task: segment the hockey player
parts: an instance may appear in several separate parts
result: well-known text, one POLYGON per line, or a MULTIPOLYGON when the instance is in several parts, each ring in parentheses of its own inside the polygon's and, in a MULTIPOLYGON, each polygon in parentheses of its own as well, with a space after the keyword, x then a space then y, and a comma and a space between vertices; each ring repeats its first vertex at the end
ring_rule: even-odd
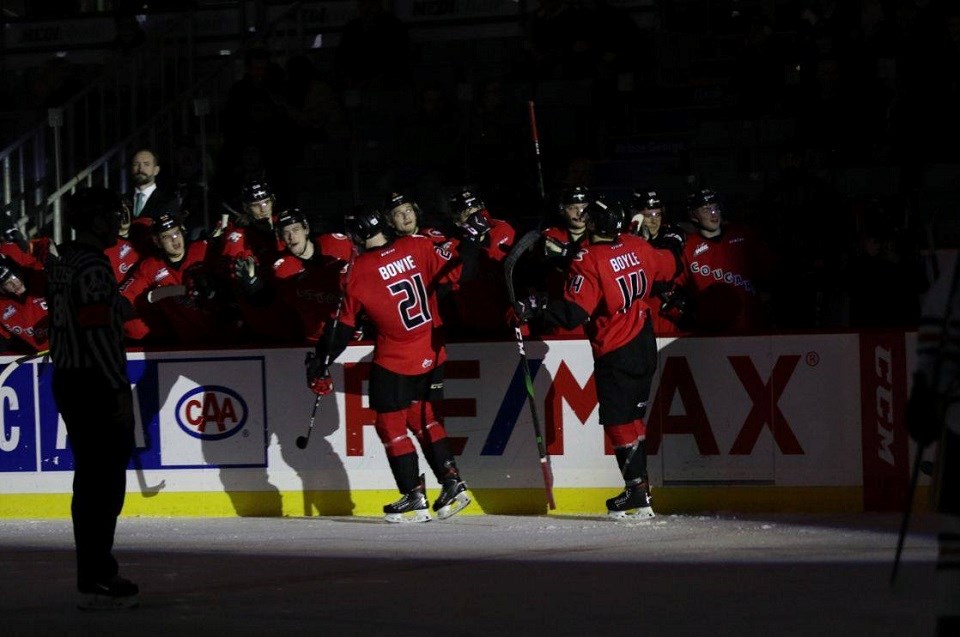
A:
POLYGON ((393 192, 388 197, 384 207, 387 221, 397 236, 405 236, 415 234, 419 234, 430 238, 434 243, 441 244, 447 241, 446 235, 438 230, 431 228, 424 228, 420 227, 422 213, 417 203, 410 198, 401 193, 393 192))
POLYGON ((754 332, 767 326, 765 301, 761 295, 763 288, 772 275, 774 257, 764 242, 749 228, 736 224, 725 223, 719 197, 713 190, 705 188, 692 194, 688 200, 688 214, 693 227, 688 227, 684 254, 685 269, 678 282, 690 300, 691 329, 697 333, 754 332))
POLYGON ((453 293, 448 297, 453 307, 444 309, 452 324, 451 329, 461 338, 506 338, 511 335, 506 318, 509 305, 503 274, 503 261, 514 243, 515 231, 509 223, 492 217, 480 197, 470 189, 463 189, 449 200, 458 235, 445 244, 446 249, 462 256, 463 275, 453 287, 453 293))
POLYGON ((626 486, 622 493, 606 501, 608 512, 616 518, 630 513, 642 517, 653 517, 647 472, 644 413, 657 363, 657 349, 646 301, 653 282, 671 280, 678 272, 682 238, 677 234, 674 250, 657 250, 638 237, 623 233, 624 214, 620 206, 596 200, 589 203, 582 213, 586 220, 588 237, 577 256, 571 261, 566 288, 562 299, 531 298, 517 302, 514 308, 519 320, 525 322, 542 314, 543 320, 569 328, 586 323, 586 334, 590 341, 595 363, 594 375, 599 403, 599 419, 607 439, 612 445, 626 486))
POLYGON ((309 236, 309 223, 297 208, 280 213, 276 223, 278 233, 286 247, 272 264, 272 285, 277 289, 273 305, 289 308, 298 319, 301 326, 298 332, 308 342, 315 344, 319 339, 328 320, 334 313, 340 297, 342 276, 346 264, 339 259, 324 256, 309 236))
POLYGON ((419 472, 417 455, 413 443, 406 433, 408 429, 414 434, 427 461, 441 486, 440 494, 432 506, 442 520, 452 516, 470 503, 467 487, 459 474, 438 409, 443 387, 443 372, 446 353, 441 337, 435 292, 437 282, 455 265, 451 254, 424 237, 416 235, 392 239, 381 214, 373 209, 357 213, 349 222, 351 233, 363 244, 364 252, 357 257, 348 274, 341 315, 335 329, 319 341, 315 353, 307 357, 307 382, 313 391, 322 395, 333 390, 327 365, 344 350, 363 312, 375 327, 376 336, 369 387, 371 408, 376 412, 376 430, 385 447, 390 467, 402 498, 384 507, 385 519, 389 522, 430 521, 423 477, 419 472))
POLYGON ((960 381, 960 287, 960 258, 949 276, 943 276, 936 280, 927 292, 917 334, 917 368, 913 376, 913 387, 907 404, 906 419, 911 437, 923 448, 939 440, 935 478, 932 490, 934 508, 943 515, 938 540, 939 547, 936 573, 939 598, 937 635, 960 635, 960 381))
POLYGON ((212 253, 206 240, 187 242, 184 228, 179 217, 162 213, 153 223, 155 239, 160 255, 145 258, 139 265, 134 274, 121 288, 121 294, 132 303, 148 326, 150 339, 188 345, 198 345, 229 341, 236 333, 229 321, 224 319, 222 309, 210 283, 216 276, 212 253), (161 288, 183 286, 188 289, 184 293, 152 301, 150 293, 161 288))
MULTIPOLYGON (((531 273, 538 281, 532 285, 539 287, 544 286, 549 297, 558 298, 562 296, 566 280, 567 269, 571 259, 579 253, 581 244, 586 234, 586 221, 582 213, 590 199, 590 193, 585 187, 579 186, 561 193, 559 207, 559 222, 544 229, 541 234, 543 245, 543 254, 539 267, 535 267, 531 273)), ((584 337, 584 328, 581 324, 571 329, 566 329, 558 325, 551 325, 542 327, 542 335, 547 336, 557 336, 584 337)))
POLYGON ((22 270, 17 263, 5 255, 0 255, 0 321, 0 345, 5 350, 13 349, 12 342, 17 342, 27 347, 31 353, 47 349, 48 310, 45 298, 29 288, 22 270))
MULTIPOLYGON (((672 240, 668 235, 684 232, 671 224, 663 225, 665 207, 657 191, 649 188, 640 188, 634 191, 629 208, 631 218, 628 231, 643 238, 657 248, 667 248, 672 240)), ((679 336, 682 330, 680 326, 686 306, 686 297, 684 291, 675 281, 654 283, 648 299, 655 335, 659 337, 679 336)))
POLYGON ((222 237, 223 244, 221 249, 226 265, 226 272, 233 272, 234 260, 254 256, 259 263, 269 262, 282 247, 279 243, 274 228, 274 208, 275 198, 269 185, 262 181, 251 181, 244 186, 241 192, 243 211, 240 217, 232 222, 224 231, 222 237))
POLYGON ((122 510, 126 488, 126 471, 134 445, 134 417, 131 387, 126 368, 126 353, 123 346, 122 303, 110 264, 103 251, 117 240, 121 205, 118 196, 105 188, 78 189, 67 202, 66 220, 76 233, 76 240, 59 245, 47 261, 50 314, 49 342, 53 369, 52 392, 63 420, 74 457, 73 499, 71 507, 76 547, 78 588, 83 597, 81 608, 110 608, 135 606, 139 590, 136 584, 119 576, 112 549, 117 518, 122 510))

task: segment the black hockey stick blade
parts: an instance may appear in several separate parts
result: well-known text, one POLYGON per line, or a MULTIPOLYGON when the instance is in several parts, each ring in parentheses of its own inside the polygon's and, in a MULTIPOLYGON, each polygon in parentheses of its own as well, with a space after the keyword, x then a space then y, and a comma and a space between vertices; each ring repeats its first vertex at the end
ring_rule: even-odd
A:
POLYGON ((320 401, 321 395, 317 394, 313 407, 307 434, 304 436, 298 436, 295 442, 296 446, 300 449, 305 449, 308 445, 310 436, 314 428, 315 418, 320 401))
POLYGON ((154 303, 167 298, 186 296, 187 292, 186 286, 182 285, 170 285, 156 288, 148 292, 147 299, 148 303, 154 303))
POLYGON ((909 485, 906 505, 900 527, 895 555, 890 578, 890 585, 893 586, 897 576, 901 559, 905 539, 909 526, 914 497, 922 463, 922 457, 924 450, 924 446, 918 444, 912 470, 911 479, 909 485))

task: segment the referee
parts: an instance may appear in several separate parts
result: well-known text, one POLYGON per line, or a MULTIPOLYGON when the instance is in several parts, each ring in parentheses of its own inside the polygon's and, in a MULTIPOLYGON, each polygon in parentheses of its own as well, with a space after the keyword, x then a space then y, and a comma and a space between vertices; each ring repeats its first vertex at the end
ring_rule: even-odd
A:
POLYGON ((66 219, 75 232, 76 239, 56 246, 47 262, 50 321, 49 342, 54 371, 52 388, 59 412, 63 417, 74 458, 73 498, 71 508, 76 548, 78 587, 81 594, 80 609, 125 608, 137 605, 138 586, 118 575, 118 565, 112 554, 115 525, 123 506, 126 488, 126 471, 132 452, 134 423, 131 388, 126 369, 120 298, 111 265, 103 251, 117 242, 121 205, 118 195, 104 188, 78 189, 67 202, 66 219))

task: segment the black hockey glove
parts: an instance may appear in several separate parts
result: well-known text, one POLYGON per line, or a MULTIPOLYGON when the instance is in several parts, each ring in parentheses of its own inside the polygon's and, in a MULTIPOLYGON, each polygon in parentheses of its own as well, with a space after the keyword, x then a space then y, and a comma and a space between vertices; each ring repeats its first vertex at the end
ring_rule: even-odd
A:
POLYGON ((929 385, 926 375, 921 372, 915 372, 913 378, 913 387, 906 406, 906 422, 910 437, 920 446, 925 447, 935 441, 939 436, 944 423, 942 410, 938 408, 939 398, 929 385))
POLYGON ((188 268, 184 273, 184 281, 187 295, 200 303, 211 300, 217 295, 217 286, 204 265, 200 263, 196 263, 188 268))
POLYGON ((240 287, 243 292, 248 295, 252 295, 262 290, 264 284, 262 277, 259 276, 256 259, 252 255, 245 258, 239 258, 234 261, 234 272, 240 287))
POLYGON ((524 299, 515 301, 513 305, 513 312, 515 322, 521 325, 525 324, 537 318, 543 314, 549 299, 546 295, 540 294, 534 294, 524 299))
POLYGON ((308 387, 318 395, 325 395, 330 393, 334 387, 327 367, 321 358, 316 356, 315 352, 308 352, 305 357, 306 377, 308 387))
POLYGON ((480 212, 475 212, 469 216, 466 220, 458 224, 459 229, 463 240, 478 243, 482 242, 491 229, 488 219, 480 212))
POLYGON ((688 299, 686 293, 679 287, 672 283, 668 283, 657 295, 661 300, 661 305, 660 312, 664 313, 668 312, 676 316, 682 315, 686 309, 688 299))

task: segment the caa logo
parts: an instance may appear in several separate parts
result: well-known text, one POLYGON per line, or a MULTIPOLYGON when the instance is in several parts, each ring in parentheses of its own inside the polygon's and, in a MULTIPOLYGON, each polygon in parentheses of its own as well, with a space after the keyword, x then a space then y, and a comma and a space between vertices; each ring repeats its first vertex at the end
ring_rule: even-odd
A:
POLYGON ((209 385, 195 388, 181 397, 176 406, 175 417, 178 425, 189 435, 204 440, 218 440, 227 438, 236 434, 244 428, 248 415, 248 409, 246 403, 238 393, 226 387, 209 385))

